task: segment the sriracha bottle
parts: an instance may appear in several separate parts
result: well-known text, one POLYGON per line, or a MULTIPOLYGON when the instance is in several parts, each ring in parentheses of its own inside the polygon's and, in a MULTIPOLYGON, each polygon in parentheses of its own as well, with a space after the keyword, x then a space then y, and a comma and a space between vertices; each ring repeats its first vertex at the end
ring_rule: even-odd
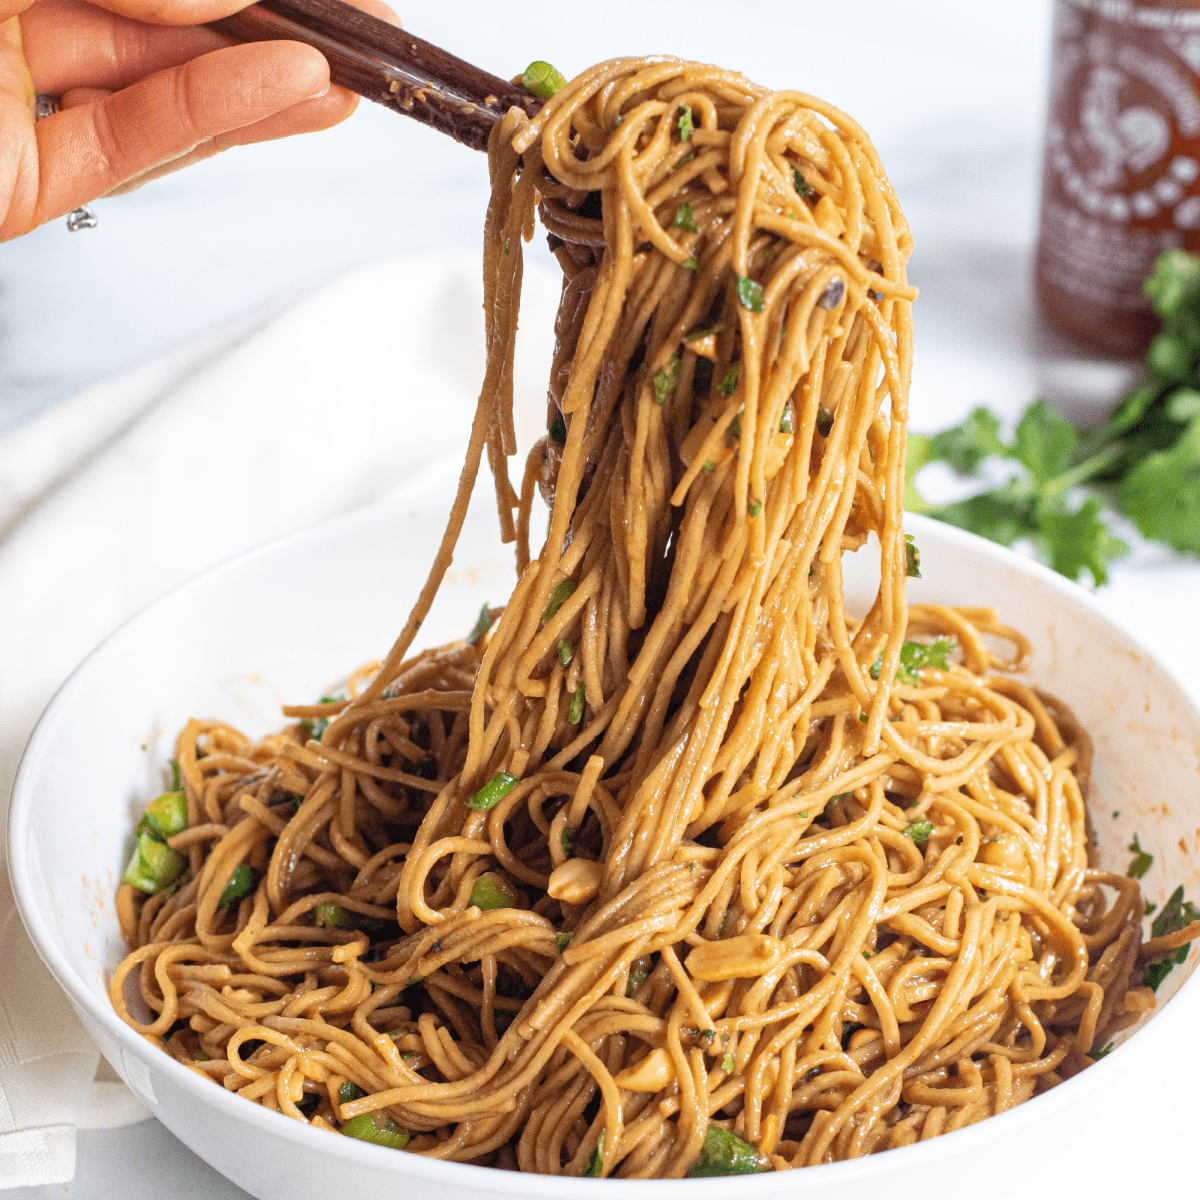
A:
POLYGON ((1101 349, 1120 355, 1140 355, 1160 326, 1141 288, 1159 254, 1172 248, 1200 248, 1200 0, 1056 0, 1051 65, 1051 84, 1036 265, 1037 291, 1045 313, 1062 329, 1101 349))

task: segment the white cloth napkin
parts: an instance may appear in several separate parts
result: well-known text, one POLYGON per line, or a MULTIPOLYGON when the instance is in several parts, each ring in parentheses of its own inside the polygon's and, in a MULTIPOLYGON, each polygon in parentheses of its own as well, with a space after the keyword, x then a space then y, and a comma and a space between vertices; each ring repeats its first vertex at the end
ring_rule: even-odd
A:
MULTIPOLYGON (((390 496, 423 493, 456 477, 483 370, 481 265, 473 255, 429 255, 368 266, 292 303, 272 305, 127 375, 91 389, 0 438, 0 816, 4 815, 19 756, 40 711, 70 671, 115 626, 173 585, 252 545, 390 496)), ((136 1115, 112 1080, 92 1084, 99 1056, 30 944, 14 907, 6 871, 0 868, 0 1188, 67 1181, 73 1176, 76 1127, 117 1123, 136 1115)), ((516 369, 519 440, 528 447, 544 419, 544 396, 559 283, 550 273, 528 266, 516 369)))

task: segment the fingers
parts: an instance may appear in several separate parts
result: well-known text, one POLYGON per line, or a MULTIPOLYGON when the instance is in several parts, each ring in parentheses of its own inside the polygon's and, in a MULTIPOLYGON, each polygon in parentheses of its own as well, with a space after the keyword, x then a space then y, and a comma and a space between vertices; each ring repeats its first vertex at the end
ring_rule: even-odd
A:
MULTIPOLYGON (((229 40, 204 28, 170 28, 130 19, 83 0, 40 0, 21 17, 27 64, 38 91, 55 96, 76 87, 122 88, 159 70, 177 66, 200 55, 230 44, 229 40)), ((400 23, 390 8, 377 0, 358 0, 357 7, 391 23, 400 23)))
POLYGON ((29 225, 39 224, 196 150, 201 144, 271 119, 328 92, 328 67, 321 54, 296 42, 246 44, 214 51, 184 65, 161 72, 98 101, 69 108, 35 125, 41 161, 41 175, 35 209, 29 225))
POLYGON ((163 28, 121 17, 82 0, 42 0, 21 17, 26 62, 38 92, 57 96, 72 88, 84 86, 119 89, 160 70, 180 65, 201 55, 228 45, 228 41, 210 30, 199 28, 163 28))

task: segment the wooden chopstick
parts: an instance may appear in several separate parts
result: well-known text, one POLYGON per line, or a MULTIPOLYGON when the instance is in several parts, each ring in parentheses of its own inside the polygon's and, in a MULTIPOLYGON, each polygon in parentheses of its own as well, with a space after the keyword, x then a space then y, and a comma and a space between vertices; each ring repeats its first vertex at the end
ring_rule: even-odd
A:
POLYGON ((486 150, 490 129, 515 104, 533 115, 543 102, 512 83, 492 75, 403 30, 337 0, 264 0, 234 15, 211 23, 210 28, 241 41, 296 40, 315 47, 328 59, 332 82, 452 136, 473 149, 486 150))

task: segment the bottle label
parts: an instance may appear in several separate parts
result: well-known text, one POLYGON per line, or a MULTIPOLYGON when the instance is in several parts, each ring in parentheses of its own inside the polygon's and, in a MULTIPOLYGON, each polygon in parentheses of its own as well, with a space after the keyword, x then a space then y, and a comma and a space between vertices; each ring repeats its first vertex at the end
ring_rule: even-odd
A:
POLYGON ((1125 0, 1057 0, 1054 26, 1051 92, 1044 172, 1038 270, 1044 282, 1097 306, 1134 313, 1150 309, 1141 287, 1157 256, 1165 250, 1200 244, 1200 31, 1200 10, 1150 7, 1125 0))

